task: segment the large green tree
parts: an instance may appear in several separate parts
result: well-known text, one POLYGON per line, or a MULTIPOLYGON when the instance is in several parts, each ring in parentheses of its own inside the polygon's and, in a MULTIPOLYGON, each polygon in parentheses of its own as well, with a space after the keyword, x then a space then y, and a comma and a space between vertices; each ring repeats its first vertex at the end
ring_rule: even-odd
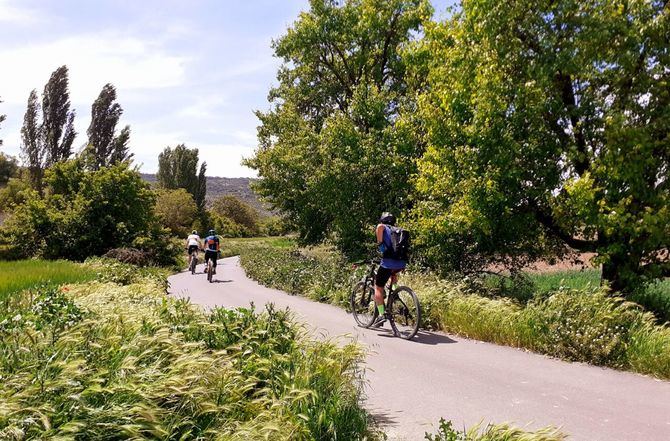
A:
POLYGON ((258 131, 259 147, 254 157, 246 163, 257 170, 261 178, 256 187, 258 192, 295 225, 304 241, 315 242, 323 239, 330 231, 345 250, 354 250, 363 242, 367 226, 384 210, 398 210, 407 206, 408 177, 414 170, 414 161, 421 151, 411 140, 408 132, 396 124, 401 106, 407 98, 406 66, 400 52, 431 16, 432 10, 428 0, 392 0, 381 2, 374 0, 311 0, 309 10, 302 13, 286 34, 273 43, 276 56, 285 61, 278 73, 279 85, 270 91, 269 98, 273 106, 269 112, 256 112, 261 124, 258 131))
POLYGON ((419 164, 419 178, 416 185, 419 202, 413 213, 419 230, 419 242, 435 265, 444 262, 502 263, 514 267, 530 257, 567 249, 597 253, 596 263, 602 263, 602 277, 615 290, 629 290, 642 278, 670 275, 668 256, 670 232, 670 60, 670 26, 667 0, 558 0, 501 2, 494 0, 463 0, 462 10, 445 22, 431 27, 416 53, 425 54, 428 85, 418 105, 427 150, 419 164))
POLYGON ((206 162, 201 163, 198 173, 198 149, 189 149, 183 143, 174 148, 166 147, 163 152, 159 154, 157 178, 159 186, 166 189, 172 189, 183 188, 191 194, 200 212, 204 212, 206 193, 206 179, 205 175, 206 167, 206 162))
POLYGON ((75 112, 70 107, 68 68, 65 66, 61 66, 53 72, 44 88, 42 99, 42 134, 46 153, 47 166, 67 159, 72 155, 72 144, 76 135, 74 128, 74 122, 75 112))
POLYGON ((91 108, 91 122, 87 131, 88 139, 85 155, 90 168, 94 170, 124 161, 129 161, 133 156, 129 151, 128 143, 130 134, 130 127, 126 126, 117 134, 115 130, 123 110, 117 100, 116 88, 109 83, 104 86, 91 108))

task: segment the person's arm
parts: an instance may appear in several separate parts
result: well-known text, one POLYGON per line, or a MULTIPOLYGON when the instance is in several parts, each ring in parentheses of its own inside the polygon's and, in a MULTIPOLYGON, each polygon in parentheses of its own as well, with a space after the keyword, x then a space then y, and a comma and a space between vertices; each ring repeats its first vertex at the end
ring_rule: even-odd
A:
POLYGON ((383 235, 385 227, 383 224, 378 224, 376 228, 376 233, 377 245, 381 245, 383 242, 383 235))

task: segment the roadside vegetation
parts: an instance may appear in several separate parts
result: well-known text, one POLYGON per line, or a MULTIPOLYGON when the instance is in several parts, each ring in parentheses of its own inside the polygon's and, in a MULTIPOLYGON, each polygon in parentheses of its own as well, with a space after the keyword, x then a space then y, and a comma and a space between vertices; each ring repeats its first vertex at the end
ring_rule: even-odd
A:
POLYGON ((91 264, 109 274, 128 273, 127 284, 110 281, 94 281, 13 292, 0 307, 0 438, 9 440, 69 437, 88 439, 114 438, 209 439, 229 440, 262 439, 293 439, 300 440, 361 439, 372 436, 369 419, 361 405, 363 351, 355 344, 312 339, 285 311, 275 310, 270 304, 263 311, 215 309, 207 314, 185 301, 165 297, 165 279, 137 271, 132 266, 100 260, 91 264))
POLYGON ((460 431, 454 429, 451 421, 446 421, 441 418, 437 432, 432 434, 428 433, 425 434, 425 440, 430 441, 562 441, 568 438, 567 436, 554 427, 548 427, 534 431, 527 431, 505 424, 491 424, 482 428, 481 425, 476 425, 466 430, 460 431))
MULTIPOLYGON (((523 301, 490 288, 484 284, 459 278, 446 279, 414 269, 402 276, 402 283, 410 286, 417 292, 424 310, 424 326, 480 340, 527 349, 567 360, 578 361, 648 374, 670 380, 670 328, 659 324, 654 315, 633 302, 614 296, 599 287, 582 286, 571 288, 561 283, 551 288, 551 276, 532 276, 545 283, 542 289, 523 301)), ((293 246, 274 247, 269 240, 236 242, 229 245, 240 252, 240 261, 248 275, 261 283, 318 301, 348 307, 349 291, 353 280, 362 275, 363 268, 353 269, 344 256, 333 248, 319 247, 306 249, 293 246)), ((668 298, 670 292, 663 290, 667 285, 663 282, 657 292, 659 297, 668 298)), ((534 289, 532 284, 522 288, 528 290, 534 289)))
POLYGON ((20 261, 0 261, 0 301, 4 300, 12 293, 43 285, 51 285, 55 286, 67 283, 76 283, 91 280, 95 278, 97 274, 93 269, 68 261, 22 260, 20 261))

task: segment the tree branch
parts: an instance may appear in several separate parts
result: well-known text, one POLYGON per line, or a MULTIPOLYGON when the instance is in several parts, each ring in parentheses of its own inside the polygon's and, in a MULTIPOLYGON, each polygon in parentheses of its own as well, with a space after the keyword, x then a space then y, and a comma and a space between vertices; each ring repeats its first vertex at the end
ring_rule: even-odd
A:
POLYGON ((584 252, 595 252, 598 244, 597 241, 580 239, 576 238, 562 230, 561 228, 551 214, 545 211, 536 203, 533 201, 529 203, 528 207, 538 222, 539 222, 553 234, 573 249, 584 252))
POLYGON ((557 85, 560 91, 560 97, 567 112, 574 132, 574 136, 579 156, 573 164, 578 175, 582 175, 588 170, 589 164, 586 148, 586 141, 583 134, 577 114, 577 106, 574 91, 572 84, 572 79, 570 75, 565 75, 559 71, 556 75, 556 79, 557 85))

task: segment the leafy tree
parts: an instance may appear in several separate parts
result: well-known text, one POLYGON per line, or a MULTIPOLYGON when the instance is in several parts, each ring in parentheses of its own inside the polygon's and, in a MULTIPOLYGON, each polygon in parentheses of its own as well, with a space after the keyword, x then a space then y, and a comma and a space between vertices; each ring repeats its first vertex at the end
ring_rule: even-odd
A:
POLYGON ((68 70, 66 66, 61 66, 53 72, 49 80, 45 86, 42 98, 42 104, 43 120, 41 133, 43 137, 46 151, 46 164, 50 165, 68 159, 72 152, 72 144, 76 135, 73 123, 75 115, 74 110, 70 110, 70 102, 68 86, 68 70))
POLYGON ((98 97, 92 105, 91 116, 91 122, 87 131, 88 137, 88 144, 86 150, 87 161, 93 170, 108 166, 118 162, 129 161, 133 155, 128 152, 128 144, 130 133, 130 126, 125 126, 117 136, 116 127, 123 110, 120 105, 116 102, 117 96, 115 87, 108 83, 102 89, 98 97))
POLYGON ((416 197, 420 200, 413 212, 419 234, 418 241, 434 264, 440 264, 447 251, 458 258, 472 258, 518 266, 524 257, 570 249, 598 253, 595 262, 603 264, 602 276, 615 291, 631 289, 641 278, 670 275, 668 255, 670 232, 670 143, 668 137, 670 122, 670 53, 668 49, 669 12, 665 1, 597 0, 586 2, 569 0, 500 2, 492 0, 463 0, 462 10, 444 23, 430 27, 416 51, 427 59, 428 85, 419 102, 423 139, 429 147, 420 161, 416 197))
POLYGON ((160 189, 156 191, 156 196, 155 212, 162 225, 170 230, 174 235, 181 236, 187 235, 195 221, 198 210, 191 194, 181 188, 174 190, 170 190, 160 189))
POLYGON ((157 178, 159 186, 166 189, 173 189, 182 188, 189 192, 193 197, 200 212, 204 211, 206 192, 206 182, 205 177, 206 165, 205 161, 201 164, 199 173, 197 173, 198 157, 198 149, 188 149, 184 144, 180 144, 173 149, 169 147, 165 148, 158 158, 159 164, 157 178))
POLYGON ((15 158, 4 154, 5 153, 0 153, 0 186, 7 184, 8 180, 18 174, 18 166, 17 162, 15 158))
POLYGON ((363 240, 369 225, 385 209, 407 207, 408 178, 415 170, 414 162, 421 152, 406 129, 396 124, 401 107, 407 99, 406 66, 400 52, 430 17, 432 10, 428 0, 393 0, 381 2, 373 0, 351 0, 340 2, 325 0, 310 0, 310 7, 274 45, 275 54, 285 61, 278 73, 279 86, 271 90, 269 95, 274 107, 267 113, 256 112, 261 124, 258 133, 260 147, 247 165, 257 170, 262 179, 256 185, 257 191, 296 226, 304 242, 317 242, 332 232, 336 241, 347 251, 357 250, 363 240))
POLYGON ((55 164, 47 170, 45 178, 46 191, 43 197, 33 190, 24 191, 25 202, 16 206, 3 226, 9 240, 18 250, 32 252, 46 258, 64 258, 80 260, 92 255, 100 255, 113 248, 135 245, 136 241, 150 234, 155 224, 153 214, 154 194, 136 171, 130 169, 123 163, 93 172, 86 171, 80 161, 71 160, 55 164))
POLYGON ((260 233, 259 218, 259 214, 255 209, 245 202, 232 195, 225 195, 214 200, 212 204, 211 211, 217 215, 228 219, 241 227, 242 231, 242 235, 249 236, 255 236, 260 233))
POLYGON ((248 237, 249 235, 245 228, 231 219, 225 216, 222 216, 214 212, 209 212, 209 225, 214 228, 219 236, 229 238, 248 237))
POLYGON ((37 91, 33 89, 30 94, 28 99, 26 112, 24 116, 24 122, 21 131, 22 142, 21 149, 21 157, 28 169, 29 174, 32 187, 40 193, 42 189, 42 181, 44 172, 46 151, 44 147, 42 133, 42 127, 38 121, 38 117, 40 110, 40 106, 37 95, 37 91))

